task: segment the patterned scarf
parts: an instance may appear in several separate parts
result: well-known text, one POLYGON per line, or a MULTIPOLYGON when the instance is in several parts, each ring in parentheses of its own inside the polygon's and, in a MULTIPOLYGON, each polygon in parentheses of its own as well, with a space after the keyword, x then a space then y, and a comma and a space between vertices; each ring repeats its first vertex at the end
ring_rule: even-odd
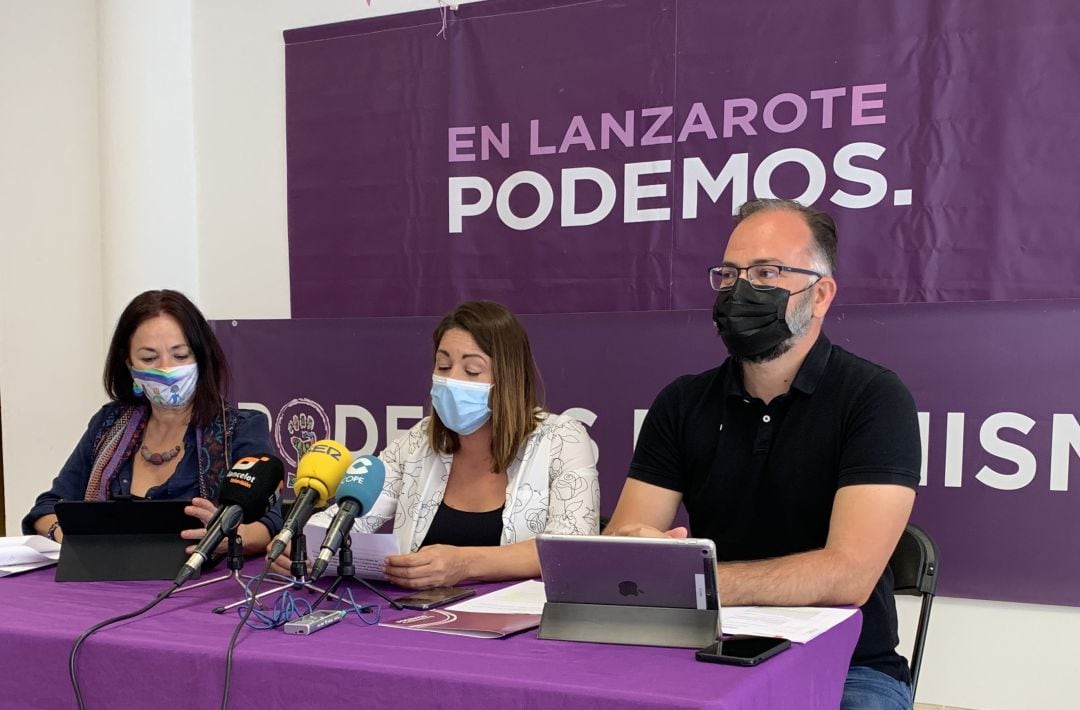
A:
MULTIPOLYGON (((119 405, 106 415, 102 428, 94 447, 94 458, 85 496, 86 501, 103 501, 108 499, 112 481, 121 465, 132 457, 140 447, 148 418, 149 408, 144 405, 119 405)), ((195 429, 199 474, 198 478, 200 497, 213 501, 217 498, 219 483, 230 463, 227 459, 226 440, 232 437, 236 424, 236 411, 223 407, 224 421, 222 416, 217 416, 204 427, 195 429)))

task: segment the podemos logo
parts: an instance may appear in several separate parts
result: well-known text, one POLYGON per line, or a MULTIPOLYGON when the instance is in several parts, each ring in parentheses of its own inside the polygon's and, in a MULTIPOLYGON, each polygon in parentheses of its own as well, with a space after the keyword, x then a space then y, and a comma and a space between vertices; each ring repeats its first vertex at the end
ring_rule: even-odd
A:
POLYGON ((331 438, 331 430, 329 418, 324 409, 316 402, 307 398, 295 398, 286 403, 279 411, 275 418, 274 427, 275 444, 282 457, 294 469, 289 474, 288 486, 292 487, 295 477, 295 469, 301 457, 308 452, 317 441, 331 438))

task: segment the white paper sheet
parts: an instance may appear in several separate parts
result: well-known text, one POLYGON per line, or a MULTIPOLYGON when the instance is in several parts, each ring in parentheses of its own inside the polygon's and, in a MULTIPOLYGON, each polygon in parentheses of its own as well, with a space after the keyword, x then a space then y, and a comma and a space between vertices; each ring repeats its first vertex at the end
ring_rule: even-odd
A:
POLYGON ((0 537, 0 577, 51 565, 58 561, 60 553, 60 544, 40 535, 0 537))
POLYGON ((848 608, 822 607, 778 607, 746 606, 744 607, 726 607, 721 609, 721 629, 724 634, 744 634, 786 638, 795 643, 805 643, 840 623, 855 613, 856 609, 848 608))
MULTIPOLYGON (((394 534, 384 533, 364 533, 353 530, 350 535, 351 547, 356 576, 370 580, 387 581, 383 571, 384 561, 387 556, 401 554, 394 534)), ((328 527, 313 519, 304 528, 309 559, 314 559, 318 553, 328 527)), ((330 563, 327 574, 333 574, 336 570, 336 556, 330 563)))
POLYGON ((546 600, 546 596, 543 582, 538 580, 529 580, 486 594, 466 600, 447 608, 457 611, 514 614, 541 614, 546 600))

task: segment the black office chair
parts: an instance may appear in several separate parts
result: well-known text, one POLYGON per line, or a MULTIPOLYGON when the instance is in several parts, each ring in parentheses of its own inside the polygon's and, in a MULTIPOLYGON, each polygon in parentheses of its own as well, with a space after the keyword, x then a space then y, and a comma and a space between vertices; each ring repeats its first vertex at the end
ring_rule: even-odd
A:
POLYGON ((923 597, 910 665, 912 696, 914 697, 918 680, 927 630, 936 587, 939 565, 939 549, 935 542, 925 531, 915 524, 908 524, 889 562, 889 567, 894 575, 894 593, 923 597))

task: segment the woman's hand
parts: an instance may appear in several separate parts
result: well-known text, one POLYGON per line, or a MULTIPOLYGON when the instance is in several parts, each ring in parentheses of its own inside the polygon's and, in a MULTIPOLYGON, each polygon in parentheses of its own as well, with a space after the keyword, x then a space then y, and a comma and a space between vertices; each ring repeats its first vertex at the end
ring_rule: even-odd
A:
POLYGON ((63 533, 58 523, 57 515, 53 514, 47 514, 34 521, 33 526, 35 532, 45 537, 50 537, 56 543, 62 543, 63 533))
MULTIPOLYGON (((287 552, 277 557, 271 564, 270 573, 292 578, 293 577, 292 568, 293 561, 291 557, 291 552, 287 552)), ((310 579, 312 567, 312 559, 306 560, 306 576, 310 579)))
MULTIPOLYGON (((272 562, 269 573, 292 578, 292 560, 288 553, 283 553, 272 562)), ((310 574, 311 568, 310 560, 307 565, 307 569, 310 574)))
POLYGON ((288 554, 282 554, 275 559, 271 564, 270 573, 289 577, 291 574, 291 567, 292 561, 288 554))
POLYGON ((399 586, 414 589, 421 589, 439 586, 452 586, 469 577, 470 554, 467 548, 446 545, 432 545, 421 549, 414 553, 386 557, 385 572, 389 581, 399 586))
MULTIPOLYGON (((184 513, 199 520, 203 527, 181 531, 181 537, 188 540, 199 541, 207 535, 207 525, 216 510, 216 506, 207 499, 197 497, 192 499, 192 504, 185 507, 184 513)), ((223 540, 214 553, 224 553, 227 548, 227 541, 223 540)), ((185 551, 188 555, 194 552, 194 545, 189 545, 185 551)))

